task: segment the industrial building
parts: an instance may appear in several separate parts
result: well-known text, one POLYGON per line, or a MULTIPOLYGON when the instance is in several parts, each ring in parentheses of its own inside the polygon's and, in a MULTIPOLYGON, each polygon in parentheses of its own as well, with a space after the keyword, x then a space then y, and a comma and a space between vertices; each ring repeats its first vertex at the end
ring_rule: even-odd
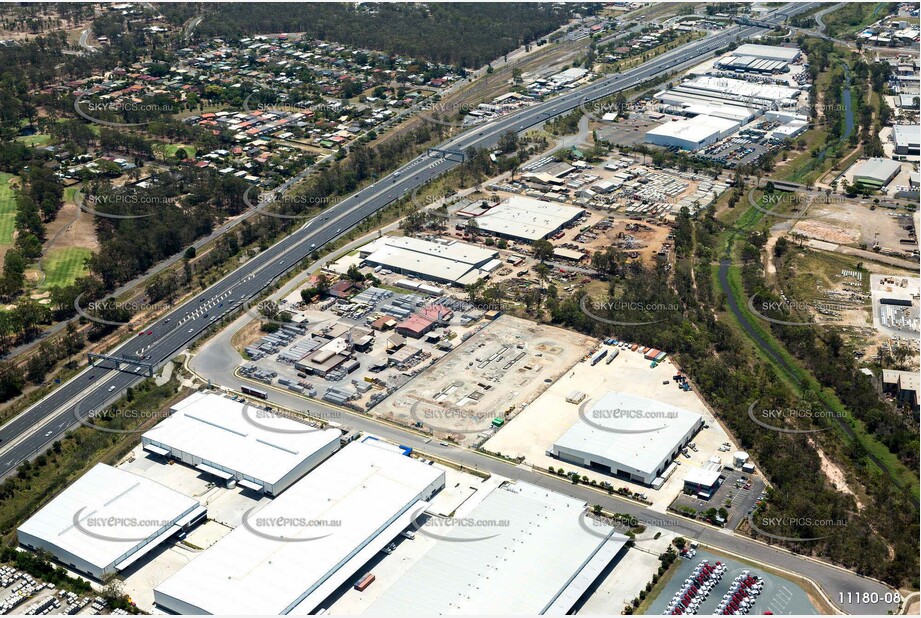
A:
POLYGON ((800 57, 802 52, 799 48, 775 46, 755 44, 743 44, 736 48, 732 53, 737 56, 747 56, 767 60, 772 60, 790 63, 796 62, 800 57))
POLYGON ((645 139, 648 143, 668 147, 675 147, 691 151, 695 151, 710 145, 732 134, 740 125, 738 121, 702 115, 689 119, 684 119, 664 124, 647 131, 645 139))
POLYGON ((759 58, 754 56, 738 55, 733 54, 724 57, 715 62, 718 68, 737 72, 767 74, 774 74, 789 71, 789 67, 787 61, 759 58))
POLYGON ((680 451, 703 426, 703 418, 699 414, 657 401, 620 392, 608 392, 567 431, 555 441, 549 454, 563 461, 652 486, 680 451))
POLYGON ((691 492, 704 499, 709 499, 720 485, 721 473, 718 467, 711 466, 707 467, 692 468, 684 478, 684 489, 691 492))
POLYGON ((569 226, 586 212, 581 208, 519 196, 513 196, 489 209, 486 213, 476 217, 479 230, 499 237, 529 242, 548 238, 569 226))
POLYGON ((915 124, 913 125, 894 125, 892 135, 893 142, 895 146, 895 154, 904 155, 921 155, 921 125, 915 124))
POLYGON ((187 529, 205 517, 206 509, 198 501, 144 477, 100 463, 83 475, 17 529, 19 543, 27 549, 47 551, 59 562, 69 568, 99 580, 126 568, 180 531, 187 529))
MULTIPOLYGON (((685 109, 694 106, 700 106, 702 110, 708 107, 740 109, 744 112, 797 108, 802 91, 797 88, 776 84, 724 77, 698 76, 682 83, 670 89, 658 92, 655 97, 660 103, 664 111, 685 109)), ((741 121, 748 121, 751 117, 741 121)))
POLYGON ((153 454, 178 460, 225 482, 230 486, 237 485, 276 496, 339 449, 341 432, 335 429, 317 430, 303 423, 273 414, 264 414, 265 418, 258 418, 263 411, 255 405, 248 405, 210 393, 197 393, 174 405, 170 416, 142 435, 143 449, 153 454))
POLYGON ((566 615, 620 552, 628 539, 608 525, 583 518, 585 503, 542 487, 518 481, 496 488, 463 518, 478 522, 507 522, 507 526, 481 525, 473 527, 436 528, 437 534, 448 538, 439 541, 372 604, 366 613, 370 615, 566 615), (477 542, 455 542, 466 538, 477 538, 477 542))
POLYGON ((401 274, 410 274, 432 281, 462 286, 474 283, 477 279, 486 277, 502 264, 497 251, 479 247, 453 240, 443 240, 433 241, 407 237, 393 237, 387 236, 379 239, 360 249, 358 254, 368 264, 385 268, 401 274))
POLYGON ((153 589, 156 606, 180 614, 255 615, 307 614, 313 612, 330 594, 359 574, 359 570, 408 527, 433 495, 445 486, 445 471, 394 451, 362 442, 352 442, 274 500, 247 517, 242 524, 153 589), (277 527, 259 522, 281 522, 277 527))
POLYGON ((892 160, 876 157, 860 161, 855 164, 853 172, 853 181, 855 185, 876 189, 881 189, 887 185, 901 170, 901 163, 892 160))

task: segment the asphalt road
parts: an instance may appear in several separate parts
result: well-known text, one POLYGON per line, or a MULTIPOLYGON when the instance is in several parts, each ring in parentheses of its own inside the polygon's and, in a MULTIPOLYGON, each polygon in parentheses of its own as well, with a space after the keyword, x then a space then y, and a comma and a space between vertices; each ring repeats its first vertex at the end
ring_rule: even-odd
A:
MULTIPOLYGON (((210 287, 203 293, 175 308, 165 317, 110 351, 110 355, 135 359, 143 357, 157 368, 207 330, 209 326, 256 295, 306 258, 316 249, 337 238, 362 221, 395 200, 460 164, 460 157, 432 157, 425 155, 416 158, 392 174, 335 205, 210 287)), ((52 442, 77 423, 77 415, 83 417, 117 399, 127 388, 143 379, 144 373, 133 363, 128 365, 128 371, 114 371, 111 366, 90 366, 0 428, 0 479, 15 471, 18 465, 48 448, 52 442)), ((762 32, 762 28, 737 26, 672 50, 634 69, 607 77, 511 115, 467 131, 441 145, 441 149, 463 152, 472 147, 494 146, 505 131, 521 131, 576 108, 585 103, 633 87, 654 76, 696 64, 706 55, 733 40, 762 32)), ((773 13, 778 20, 809 8, 810 4, 787 5, 773 13)))
MULTIPOLYGON (((460 158, 421 155, 386 177, 333 206, 213 285, 201 294, 175 308, 163 319, 144 328, 140 333, 110 351, 111 355, 129 358, 149 357, 148 362, 159 367, 203 333, 213 323, 259 293, 313 252, 402 196, 460 164, 460 158)), ((133 373, 129 364, 129 371, 113 371, 111 367, 88 367, 66 383, 0 428, 0 478, 7 476, 21 463, 43 451, 77 422, 77 415, 85 416, 115 400, 129 387, 143 379, 143 372, 133 373)), ((698 63, 707 54, 738 38, 744 38, 765 30, 761 28, 736 26, 672 50, 636 68, 601 79, 519 112, 471 129, 440 145, 441 149, 463 152, 472 147, 494 146, 505 131, 521 131, 594 100, 633 87, 654 76, 698 63)), ((776 20, 809 9, 811 4, 795 4, 779 8, 774 14, 776 20)))
MULTIPOLYGON (((108 353, 127 358, 150 357, 148 361, 158 368, 208 329, 211 324, 240 307, 320 247, 333 240, 390 203, 460 164, 459 156, 447 158, 420 156, 389 176, 338 203, 192 299, 172 310, 168 315, 108 353)), ((592 490, 454 447, 441 447, 398 428, 388 427, 356 415, 348 424, 376 433, 382 437, 415 446, 469 466, 547 486, 618 511, 665 521, 677 531, 706 543, 814 577, 829 594, 855 592, 886 593, 885 586, 829 566, 805 561, 799 557, 751 541, 699 526, 600 494, 592 490)), ((77 423, 77 416, 84 417, 122 396, 125 389, 143 379, 143 372, 134 373, 135 363, 129 363, 127 371, 113 371, 111 366, 89 366, 49 395, 0 428, 0 479, 15 471, 18 465, 48 448, 52 442, 77 423)), ((493 146, 505 131, 522 131, 593 100, 630 88, 660 73, 681 69, 700 62, 704 56, 734 40, 762 32, 762 28, 737 26, 675 49, 629 71, 607 77, 511 115, 472 129, 440 145, 440 149, 464 151, 472 147, 493 146)), ((885 613, 894 606, 882 603, 841 605, 844 610, 853 613, 885 613)), ((788 5, 774 12, 774 20, 810 9, 811 4, 788 5)))
MULTIPOLYGON (((818 584, 829 598, 843 611, 852 614, 884 614, 897 609, 897 604, 881 602, 874 604, 857 602, 843 603, 841 598, 856 600, 864 593, 882 598, 891 590, 878 582, 861 577, 851 572, 808 559, 784 549, 776 548, 740 535, 734 535, 731 530, 720 530, 679 517, 651 510, 638 503, 608 495, 582 485, 573 485, 568 479, 556 478, 534 471, 530 467, 492 458, 475 451, 453 445, 445 446, 418 433, 314 400, 309 401, 293 393, 269 387, 262 383, 239 378, 233 371, 243 361, 231 344, 231 337, 251 318, 244 316, 209 341, 190 362, 192 369, 203 378, 237 391, 241 382, 269 391, 269 404, 305 412, 319 418, 334 421, 346 426, 474 469, 534 484, 583 500, 588 504, 601 504, 608 512, 626 513, 646 523, 756 562, 807 576, 818 584)), ((748 509, 744 504, 739 511, 743 513, 748 509)))

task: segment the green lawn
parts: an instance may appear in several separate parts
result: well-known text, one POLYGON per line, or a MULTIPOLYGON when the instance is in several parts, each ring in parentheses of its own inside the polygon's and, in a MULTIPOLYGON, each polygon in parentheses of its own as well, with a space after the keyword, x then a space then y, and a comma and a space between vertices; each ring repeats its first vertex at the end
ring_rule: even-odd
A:
POLYGON ((69 247, 71 248, 52 249, 42 262, 46 277, 40 288, 46 288, 69 285, 74 282, 76 278, 84 274, 87 270, 84 260, 92 254, 91 250, 83 247, 69 247))
POLYGON ((10 184, 10 180, 14 178, 13 174, 4 173, 0 173, 0 247, 11 244, 13 235, 16 212, 13 187, 10 184))
POLYGON ((164 144, 163 149, 166 156, 171 158, 175 156, 175 154, 180 148, 185 150, 189 158, 194 158, 196 155, 196 147, 184 144, 164 144))
POLYGON ((47 134, 33 134, 35 135, 21 136, 14 138, 18 141, 30 147, 41 147, 47 145, 51 140, 51 136, 47 134))

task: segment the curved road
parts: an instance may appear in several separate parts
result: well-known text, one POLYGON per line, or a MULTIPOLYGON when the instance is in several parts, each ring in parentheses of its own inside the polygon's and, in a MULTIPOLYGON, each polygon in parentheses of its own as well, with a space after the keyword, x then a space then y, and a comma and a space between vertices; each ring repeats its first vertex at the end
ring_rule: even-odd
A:
MULTIPOLYGON (((460 164, 458 157, 435 158, 421 155, 389 176, 346 199, 252 259, 196 297, 173 309, 167 316, 109 352, 127 358, 150 357, 149 363, 159 367, 208 330, 217 320, 240 308, 244 301, 255 296, 326 243, 336 239, 358 223, 400 197, 460 164)), ((77 414, 83 417, 120 397, 125 389, 144 378, 137 364, 129 363, 126 371, 113 371, 111 366, 90 366, 30 408, 0 428, 0 478, 12 473, 20 463, 37 455, 77 423, 77 414)), ((635 86, 659 74, 688 67, 738 37, 742 39, 765 30, 757 27, 736 27, 672 50, 635 69, 605 78, 509 116, 466 132, 442 144, 440 149, 465 151, 469 148, 493 146, 505 131, 521 131, 583 104, 635 86)), ((718 547, 802 573, 818 580, 827 593, 867 592, 885 594, 885 585, 827 565, 811 562, 751 540, 700 527, 680 519, 655 513, 653 518, 668 520, 675 529, 718 547)), ((598 494, 593 490, 531 472, 453 447, 441 447, 451 458, 463 462, 473 457, 472 465, 561 490, 596 504, 650 518, 647 509, 598 494)), ((373 432, 424 448, 435 448, 408 432, 375 424, 373 432)), ((854 613, 883 613, 895 607, 880 602, 876 604, 841 604, 843 610, 854 613)), ((789 5, 775 11, 770 18, 778 23, 788 16, 811 8, 811 4, 789 5)), ((365 419, 356 415, 354 425, 365 419)))
POLYGON ((191 369, 204 379, 239 390, 237 384, 246 383, 268 390, 272 404, 300 411, 378 436, 397 444, 401 444, 482 471, 535 484, 583 500, 588 504, 600 504, 609 512, 626 513, 648 524, 756 562, 806 576, 818 584, 829 599, 844 612, 855 614, 886 614, 888 610, 897 611, 897 604, 843 603, 840 594, 852 593, 852 599, 863 593, 882 596, 891 592, 885 585, 823 562, 814 561, 785 549, 768 545, 727 530, 720 530, 677 516, 654 511, 638 503, 612 496, 583 485, 573 485, 569 480, 550 476, 510 462, 490 457, 476 451, 451 445, 446 447, 416 432, 386 423, 315 400, 309 400, 290 392, 238 377, 234 372, 243 360, 231 345, 232 336, 252 318, 244 315, 209 341, 190 362, 191 369))
MULTIPOLYGON (((148 362, 159 368, 222 317, 240 308, 244 301, 255 296, 320 247, 333 240, 390 203, 460 164, 459 157, 450 156, 437 158, 422 155, 380 181, 343 200, 211 286, 206 291, 172 310, 168 315, 108 353, 126 358, 150 357, 148 362)), ((21 463, 35 456, 77 423, 77 415, 83 417, 117 399, 130 386, 144 379, 139 365, 129 363, 126 371, 113 371, 111 366, 90 366, 0 428, 0 478, 9 475, 21 463)), ((506 117, 468 131, 439 146, 444 150, 465 151, 470 148, 493 146, 505 131, 521 131, 592 101, 635 86, 655 76, 699 63, 703 57, 737 39, 763 32, 764 28, 736 26, 670 51, 634 69, 602 79, 506 117)), ((802 572, 818 580, 829 594, 866 591, 883 594, 887 589, 879 583, 827 565, 803 562, 802 558, 742 538, 695 526, 672 516, 675 528, 703 541, 751 557, 772 555, 764 561, 802 572)), ((598 494, 594 491, 497 462, 451 447, 450 457, 459 461, 476 456, 475 466, 501 466, 501 474, 555 487, 560 483, 571 494, 621 511, 633 509, 640 515, 646 510, 598 494)), ((766 21, 782 22, 786 17, 811 8, 813 4, 793 4, 774 11, 766 21)), ((880 603, 841 606, 846 611, 857 613, 884 613, 893 607, 880 603)), ((396 440, 422 440, 399 430, 396 440)), ((378 424, 374 432, 389 437, 378 424)))

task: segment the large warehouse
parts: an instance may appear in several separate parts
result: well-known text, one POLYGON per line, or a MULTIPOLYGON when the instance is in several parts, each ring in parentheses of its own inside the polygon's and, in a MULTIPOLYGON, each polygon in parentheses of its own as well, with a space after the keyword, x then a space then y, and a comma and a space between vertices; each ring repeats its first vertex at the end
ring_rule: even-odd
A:
POLYGON ((271 495, 277 495, 335 452, 340 446, 341 432, 334 429, 314 430, 308 425, 275 415, 258 419, 261 409, 213 394, 197 393, 174 405, 170 416, 142 435, 142 445, 145 450, 160 456, 173 458, 226 482, 271 495))
POLYGON ((914 125, 894 125, 892 136, 896 154, 905 155, 919 155, 921 151, 921 125, 916 124, 914 125))
POLYGON ((685 108, 693 105, 742 107, 746 109, 767 110, 785 109, 797 107, 802 91, 793 87, 726 77, 698 76, 667 90, 656 93, 655 98, 668 108, 685 108))
POLYGON ((207 510, 196 500, 141 476, 100 463, 83 475, 17 529, 19 543, 27 549, 48 551, 60 564, 99 580, 126 568, 181 530, 185 530, 204 518, 207 510))
POLYGON ((436 528, 436 533, 448 539, 439 540, 369 607, 366 613, 372 615, 512 615, 567 614, 622 549, 628 538, 615 532, 611 526, 582 519, 585 503, 547 489, 519 481, 495 489, 468 513, 457 516, 476 522, 507 522, 508 526, 481 525, 473 527, 436 528), (477 542, 453 542, 476 537, 477 542))
POLYGON ((780 61, 790 63, 797 61, 800 57, 802 52, 799 48, 775 46, 755 44, 743 44, 733 50, 733 54, 737 56, 748 56, 761 59, 780 61))
POLYGON ((513 196, 475 218, 480 230, 500 237, 528 242, 545 239, 564 229, 580 217, 585 211, 581 208, 519 196, 513 196))
POLYGON ((645 138, 646 142, 657 145, 668 147, 677 147, 685 150, 694 151, 710 145, 728 136, 740 126, 737 121, 709 116, 702 115, 689 119, 684 119, 666 123, 647 132, 645 138))
POLYGON ((554 443, 550 454, 564 461, 649 485, 663 472, 678 453, 702 427, 703 419, 700 415, 671 405, 641 397, 618 392, 608 392, 596 403, 567 431, 554 443))
POLYGON ((331 593, 354 578, 362 567, 408 527, 434 494, 445 486, 444 471, 399 453, 363 442, 352 442, 282 494, 245 519, 243 523, 154 589, 155 603, 162 609, 181 614, 264 615, 308 614, 316 609, 331 593))
POLYGON ((450 240, 437 242, 407 237, 393 237, 387 236, 379 239, 360 249, 359 255, 369 264, 383 267, 402 274, 411 274, 428 280, 462 286, 474 283, 477 279, 486 277, 501 264, 497 251, 478 247, 461 242, 450 240))
POLYGON ((876 157, 860 161, 854 165, 853 180, 854 184, 875 189, 881 189, 887 185, 901 170, 901 163, 892 160, 876 157))

